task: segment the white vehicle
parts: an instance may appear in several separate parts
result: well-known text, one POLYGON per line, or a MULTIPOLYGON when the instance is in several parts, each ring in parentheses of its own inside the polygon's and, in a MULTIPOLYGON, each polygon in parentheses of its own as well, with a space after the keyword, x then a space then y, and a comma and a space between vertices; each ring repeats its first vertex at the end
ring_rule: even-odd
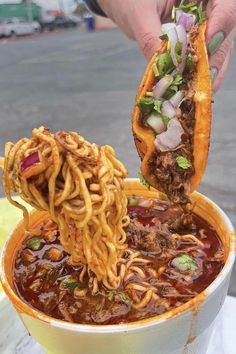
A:
POLYGON ((0 34, 1 36, 10 37, 24 35, 29 35, 40 31, 40 25, 39 23, 35 21, 31 22, 28 22, 23 19, 14 18, 10 18, 8 19, 4 19, 0 24, 0 34))

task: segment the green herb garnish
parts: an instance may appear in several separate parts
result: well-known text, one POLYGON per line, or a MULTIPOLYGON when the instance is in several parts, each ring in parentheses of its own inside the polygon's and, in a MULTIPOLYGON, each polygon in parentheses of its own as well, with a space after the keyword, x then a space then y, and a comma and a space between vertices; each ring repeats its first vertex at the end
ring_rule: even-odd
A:
POLYGON ((41 245, 41 241, 42 241, 41 239, 37 237, 34 237, 32 238, 28 240, 27 240, 26 244, 27 248, 28 248, 35 251, 38 250, 39 250, 39 249, 41 245))
POLYGON ((204 23, 207 19, 207 15, 205 11, 203 9, 203 3, 201 2, 198 7, 197 14, 197 20, 199 24, 200 24, 204 23))
POLYGON ((84 284, 83 284, 80 282, 71 282, 63 281, 62 283, 64 287, 70 290, 73 290, 77 288, 82 289, 86 288, 85 287, 84 284))
POLYGON ((157 112, 155 113, 161 114, 162 104, 163 104, 162 101, 158 100, 156 100, 152 97, 143 97, 145 98, 141 98, 137 103, 137 104, 140 108, 145 117, 146 116, 151 115, 149 114, 157 112))
POLYGON ((177 257, 172 260, 172 265, 179 270, 183 272, 190 270, 190 271, 194 271, 198 268, 196 263, 194 261, 191 256, 183 254, 177 257))
POLYGON ((114 297, 116 293, 116 291, 111 291, 109 292, 107 297, 109 301, 113 301, 114 297))
POLYGON ((141 183, 148 189, 150 189, 150 184, 149 184, 141 173, 140 171, 138 174, 138 175, 140 182, 141 183))
POLYGON ((163 123, 164 123, 166 127, 166 129, 168 124, 170 121, 172 119, 167 116, 162 116, 163 123))
POLYGON ((100 311, 102 306, 102 304, 98 303, 97 303, 95 307, 96 311, 100 311))
POLYGON ((175 46, 175 56, 178 63, 179 65, 182 61, 182 56, 181 58, 182 50, 182 43, 178 41, 177 42, 175 46))
POLYGON ((146 115, 151 114, 152 110, 153 112, 154 104, 154 99, 152 98, 148 98, 144 97, 140 99, 137 102, 137 104, 140 108, 143 114, 146 115))
POLYGON ((164 98, 168 100, 178 91, 179 91, 180 85, 181 85, 183 81, 183 77, 179 74, 176 74, 174 78, 172 83, 167 90, 164 95, 164 98))
POLYGON ((193 60, 193 56, 192 53, 188 53, 186 61, 186 68, 190 71, 188 72, 192 72, 194 71, 196 66, 193 60))
POLYGON ((191 167, 192 166, 191 164, 186 157, 182 156, 178 156, 176 159, 176 161, 179 167, 183 169, 187 169, 191 167))
POLYGON ((129 299, 126 295, 126 294, 122 292, 118 292, 114 290, 115 291, 111 291, 109 292, 107 297, 109 301, 113 301, 113 300, 116 294, 117 295, 118 295, 121 301, 127 304, 127 302, 128 304, 130 300, 129 299))
POLYGON ((158 68, 160 78, 167 74, 169 74, 174 70, 174 66, 170 53, 166 52, 168 53, 163 53, 158 55, 156 58, 156 64, 158 68))
POLYGON ((163 102, 160 100, 154 100, 154 109, 153 107, 154 111, 155 111, 160 115, 161 113, 163 102))
POLYGON ((118 293, 118 294, 120 298, 121 301, 127 304, 127 302, 128 304, 130 300, 129 299, 126 295, 125 293, 121 292, 118 293))

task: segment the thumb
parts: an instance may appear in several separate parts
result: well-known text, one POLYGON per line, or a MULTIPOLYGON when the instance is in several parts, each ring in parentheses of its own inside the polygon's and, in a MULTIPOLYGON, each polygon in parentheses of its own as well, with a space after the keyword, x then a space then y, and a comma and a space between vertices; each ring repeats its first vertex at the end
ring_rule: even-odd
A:
POLYGON ((137 1, 133 9, 133 17, 132 28, 134 36, 139 45, 139 47, 148 61, 159 48, 160 44, 160 37, 162 33, 161 28, 161 22, 155 6, 147 6, 146 2, 137 1))

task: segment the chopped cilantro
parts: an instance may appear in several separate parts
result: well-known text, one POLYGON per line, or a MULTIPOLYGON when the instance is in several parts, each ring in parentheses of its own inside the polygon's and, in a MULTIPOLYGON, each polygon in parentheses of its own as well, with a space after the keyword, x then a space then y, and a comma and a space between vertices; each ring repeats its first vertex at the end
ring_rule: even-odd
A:
POLYGON ((152 114, 150 113, 153 111, 154 105, 154 99, 152 98, 148 98, 144 97, 142 98, 137 101, 137 104, 141 110, 144 115, 152 114))
POLYGON ((95 307, 96 311, 100 311, 102 306, 102 304, 98 303, 97 303, 95 307))
POLYGON ((107 297, 109 301, 112 301, 113 300, 116 293, 115 291, 111 291, 109 292, 107 297))
POLYGON ((74 290, 76 288, 84 289, 85 288, 84 284, 76 280, 74 276, 70 275, 67 275, 57 278, 57 281, 61 281, 61 285, 69 290, 74 290))
POLYGON ((172 263, 173 266, 182 272, 189 271, 194 271, 198 268, 196 263, 194 261, 191 256, 184 254, 173 259, 171 263, 172 263))
POLYGON ((150 184, 149 184, 141 173, 140 171, 138 174, 138 175, 140 182, 141 183, 148 189, 150 189, 150 184))
POLYGON ((164 123, 167 129, 167 126, 169 122, 169 121, 172 119, 167 116, 162 116, 163 123, 164 123))
POLYGON ((127 304, 127 302, 128 304, 130 300, 129 299, 126 295, 125 293, 121 292, 118 293, 118 294, 120 298, 121 301, 127 304))
POLYGON ((183 169, 187 169, 191 167, 192 166, 190 162, 189 163, 188 159, 182 156, 178 156, 176 159, 176 161, 179 167, 183 169))
POLYGON ((121 301, 127 304, 127 302, 128 304, 130 300, 129 299, 124 292, 118 292, 114 290, 109 292, 107 297, 109 301, 113 301, 113 300, 116 294, 117 295, 118 295, 121 301))
POLYGON ((63 281, 62 283, 64 287, 70 290, 74 290, 75 288, 84 289, 84 284, 83 284, 80 282, 71 282, 63 281))
POLYGON ((158 114, 162 114, 161 113, 163 102, 160 100, 154 100, 154 112, 155 110, 158 114))
POLYGON ((174 66, 170 53, 166 52, 168 53, 163 53, 158 55, 156 58, 156 64, 158 68, 159 74, 160 77, 165 76, 163 75, 169 74, 173 71, 175 67, 174 66))
POLYGON ((27 240, 26 244, 27 248, 28 248, 34 251, 39 250, 39 249, 41 245, 41 241, 42 241, 41 239, 37 237, 34 237, 32 238, 28 240, 27 240))
POLYGON ((207 17, 206 13, 203 9, 203 5, 202 1, 199 5, 197 12, 197 17, 199 25, 200 24, 204 23, 207 19, 207 17))
POLYGON ((164 98, 168 100, 179 90, 179 88, 183 81, 183 77, 179 74, 176 74, 174 78, 172 83, 167 90, 164 95, 164 98))
POLYGON ((190 72, 194 71, 195 69, 195 64, 193 60, 193 56, 192 53, 188 53, 187 59, 186 62, 186 67, 189 71, 190 72))
POLYGON ((137 103, 137 104, 140 108, 142 112, 145 116, 150 114, 154 112, 152 111, 158 112, 156 113, 161 114, 162 105, 162 101, 158 100, 156 100, 152 97, 143 97, 145 98, 141 98, 137 103))
POLYGON ((175 56, 178 63, 179 65, 182 61, 182 56, 181 58, 182 50, 182 43, 178 41, 177 40, 175 47, 175 56))

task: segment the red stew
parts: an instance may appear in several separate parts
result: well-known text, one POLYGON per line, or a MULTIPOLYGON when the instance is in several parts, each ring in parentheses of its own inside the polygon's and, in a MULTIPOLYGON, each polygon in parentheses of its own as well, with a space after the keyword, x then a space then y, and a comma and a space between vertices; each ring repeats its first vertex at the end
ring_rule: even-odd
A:
MULTIPOLYGON (((73 266, 68 262, 69 256, 63 249, 59 241, 60 236, 55 224, 51 220, 46 220, 38 226, 41 231, 41 236, 28 235, 18 251, 15 261, 14 274, 14 282, 17 293, 26 303, 52 317, 71 322, 93 324, 112 324, 125 323, 155 316, 185 303, 202 291, 214 280, 224 265, 224 254, 222 244, 215 230, 201 218, 192 213, 184 214, 181 209, 164 201, 151 199, 151 206, 143 206, 148 200, 136 198, 136 202, 127 208, 132 222, 127 228, 127 241, 129 249, 136 250, 141 253, 142 258, 150 260, 149 264, 141 266, 148 282, 156 289, 156 300, 150 301, 146 307, 139 309, 133 308, 129 290, 125 290, 125 283, 121 284, 120 288, 113 292, 103 288, 93 296, 90 290, 89 278, 85 277, 82 284, 79 280, 79 275, 82 269, 80 266, 73 266), (81 290, 88 288, 85 296, 81 294, 81 290), (150 266, 154 270, 150 273, 150 266)), ((139 283, 140 279, 137 275, 127 281, 139 283)))

